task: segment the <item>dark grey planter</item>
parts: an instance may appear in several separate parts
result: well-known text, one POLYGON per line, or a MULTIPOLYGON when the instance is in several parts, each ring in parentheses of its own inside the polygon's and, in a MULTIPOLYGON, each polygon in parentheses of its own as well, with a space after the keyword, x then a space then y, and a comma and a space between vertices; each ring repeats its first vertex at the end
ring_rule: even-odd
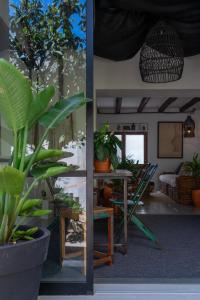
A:
POLYGON ((5 300, 36 300, 38 295, 39 288, 41 277, 41 273, 42 265, 46 258, 47 254, 48 247, 50 234, 48 230, 44 229, 40 229, 37 234, 34 240, 30 241, 26 241, 20 242, 15 245, 10 245, 0 246, 0 299, 5 300))

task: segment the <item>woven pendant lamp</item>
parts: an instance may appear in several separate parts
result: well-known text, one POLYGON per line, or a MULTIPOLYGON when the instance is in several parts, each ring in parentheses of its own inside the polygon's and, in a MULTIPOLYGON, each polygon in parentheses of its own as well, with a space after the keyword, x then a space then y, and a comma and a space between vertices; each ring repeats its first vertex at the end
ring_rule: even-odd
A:
POLYGON ((165 83, 174 81, 179 80, 182 76, 183 69, 184 65, 184 52, 178 35, 170 25, 163 21, 160 21, 153 27, 147 36, 145 42, 141 48, 140 57, 140 61, 139 66, 142 79, 144 82, 157 83, 165 83))

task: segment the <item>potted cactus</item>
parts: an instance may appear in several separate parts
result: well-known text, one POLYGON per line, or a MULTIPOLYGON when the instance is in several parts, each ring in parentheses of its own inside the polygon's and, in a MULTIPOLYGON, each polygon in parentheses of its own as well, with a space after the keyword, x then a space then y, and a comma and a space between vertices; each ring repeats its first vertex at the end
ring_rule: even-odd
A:
POLYGON ((41 273, 41 267, 46 257, 47 253, 49 238, 49 232, 45 229, 34 227, 24 226, 24 218, 31 216, 39 217, 50 213, 50 210, 42 210, 42 201, 39 199, 31 199, 30 194, 35 185, 40 181, 59 174, 71 170, 73 167, 57 160, 63 156, 62 150, 52 149, 46 150, 42 148, 43 142, 47 137, 49 130, 57 126, 75 110, 86 103, 83 94, 79 94, 51 105, 51 100, 54 95, 54 88, 50 86, 46 88, 36 95, 33 94, 30 84, 26 77, 11 64, 4 59, 0 59, 0 108, 1 116, 4 120, 8 128, 12 131, 14 143, 9 165, 0 169, 0 281, 1 299, 8 300, 36 300, 37 298, 41 273), (27 155, 26 151, 28 140, 28 136, 31 129, 38 122, 45 130, 38 144, 32 154, 27 155), (27 178, 32 174, 33 180, 31 184, 27 184, 27 178))

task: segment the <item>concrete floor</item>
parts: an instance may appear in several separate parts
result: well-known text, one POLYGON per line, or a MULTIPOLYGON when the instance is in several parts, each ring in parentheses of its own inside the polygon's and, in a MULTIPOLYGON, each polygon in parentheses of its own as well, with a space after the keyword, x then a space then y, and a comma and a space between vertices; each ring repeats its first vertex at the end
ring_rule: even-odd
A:
POLYGON ((137 214, 142 214, 157 215, 161 214, 172 215, 200 215, 200 209, 193 206, 183 205, 176 202, 164 194, 158 191, 154 193, 153 193, 147 198, 143 199, 144 205, 140 205, 136 210, 137 214))
MULTIPOLYGON (((143 199, 144 205, 142 205, 137 208, 137 214, 159 215, 200 215, 200 209, 198 209, 193 206, 185 206, 178 203, 177 203, 162 193, 158 191, 154 193, 153 193, 147 198, 143 199)), ((73 268, 73 272, 69 272, 69 266, 66 271, 64 267, 62 271, 49 278, 45 278, 46 280, 44 281, 49 281, 54 280, 52 281, 68 280, 75 277, 81 277, 82 275, 79 269, 80 268, 73 268), (74 276, 71 275, 74 273, 74 276)), ((43 297, 39 299, 56 299, 54 298, 45 298, 43 297)), ((70 299, 68 298, 60 298, 62 299, 70 299)), ((87 299, 85 298, 79 298, 82 299, 87 299)), ((200 300, 200 295, 199 298, 200 300)))

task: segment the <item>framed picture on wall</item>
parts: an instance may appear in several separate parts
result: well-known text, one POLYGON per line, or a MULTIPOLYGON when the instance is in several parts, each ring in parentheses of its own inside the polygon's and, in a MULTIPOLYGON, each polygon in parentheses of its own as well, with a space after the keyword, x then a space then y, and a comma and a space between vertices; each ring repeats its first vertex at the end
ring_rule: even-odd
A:
POLYGON ((158 122, 158 154, 157 152, 158 158, 182 158, 183 156, 183 123, 181 122, 158 122))

